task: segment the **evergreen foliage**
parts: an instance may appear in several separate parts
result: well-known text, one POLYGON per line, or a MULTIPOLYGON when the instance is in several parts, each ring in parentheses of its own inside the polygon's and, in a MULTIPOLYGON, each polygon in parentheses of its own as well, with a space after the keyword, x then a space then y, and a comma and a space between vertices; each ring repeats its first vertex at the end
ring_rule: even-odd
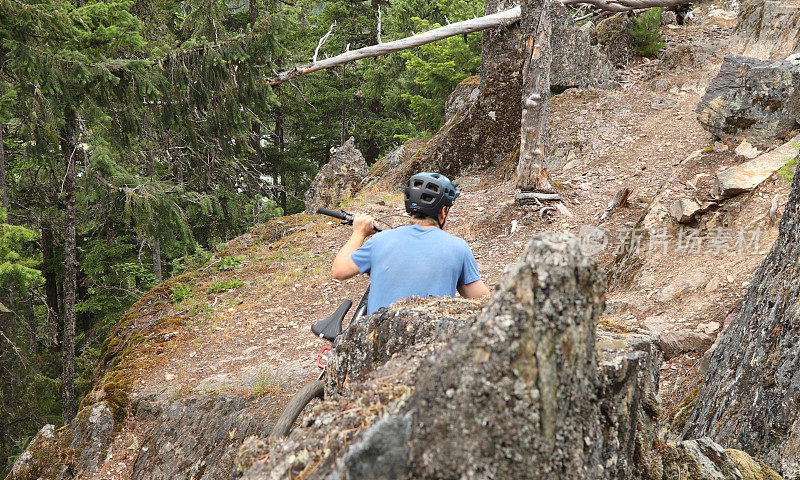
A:
MULTIPOLYGON (((321 58, 378 42, 378 9, 382 10, 381 38, 385 42, 438 26, 483 14, 483 3, 472 0, 346 0, 285 2, 276 0, 81 0, 0 0, 0 130, 7 199, 7 215, 0 214, 0 367, 0 479, 9 470, 13 457, 44 423, 63 424, 62 411, 64 352, 74 343, 75 393, 78 399, 91 388, 93 366, 106 335, 134 301, 160 280, 205 264, 218 245, 273 217, 303 210, 302 195, 319 167, 329 159, 330 150, 352 135, 370 163, 410 137, 431 135, 443 123, 443 103, 458 81, 479 71, 480 33, 456 37, 411 51, 366 60, 296 80, 273 90, 263 79, 274 71, 309 60, 321 38, 335 22, 332 36, 320 49, 321 58), (70 225, 74 226, 76 248, 75 335, 65 338, 65 246, 70 225), (75 218, 68 216, 69 174, 74 169, 75 218)), ((237 288, 242 283, 232 278, 209 287, 220 292, 237 288)), ((229 257, 218 268, 234 272, 242 259, 229 257)), ((172 290, 176 302, 192 294, 191 288, 172 290)))
POLYGON ((634 40, 634 48, 637 53, 643 56, 648 57, 654 54, 660 50, 665 46, 664 38, 661 34, 661 15, 663 12, 663 7, 648 8, 640 17, 634 17, 629 32, 634 40))

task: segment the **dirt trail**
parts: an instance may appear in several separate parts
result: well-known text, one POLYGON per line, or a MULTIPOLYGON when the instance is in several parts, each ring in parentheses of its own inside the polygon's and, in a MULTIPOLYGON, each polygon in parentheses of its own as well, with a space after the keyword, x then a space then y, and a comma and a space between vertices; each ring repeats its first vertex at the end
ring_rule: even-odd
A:
MULTIPOLYGON (((745 160, 729 152, 690 155, 711 145, 709 135, 700 128, 693 112, 707 83, 720 66, 732 22, 712 20, 703 24, 664 29, 668 35, 667 60, 640 63, 624 71, 621 88, 614 91, 569 90, 553 99, 551 133, 557 166, 550 173, 572 216, 513 204, 513 183, 500 172, 481 172, 458 179, 463 192, 451 214, 449 231, 466 239, 474 250, 481 273, 490 286, 498 280, 505 267, 517 259, 533 234, 545 231, 570 231, 578 236, 587 225, 603 229, 609 244, 593 253, 600 265, 609 267, 622 240, 652 205, 653 226, 665 229, 670 245, 667 251, 640 249, 638 274, 607 292, 608 311, 601 320, 622 330, 659 332, 710 330, 708 322, 722 323, 742 294, 747 281, 776 236, 777 228, 763 219, 773 195, 778 195, 781 208, 788 195, 788 182, 776 178, 752 194, 733 199, 690 226, 705 234, 718 226, 761 230, 758 254, 708 251, 693 254, 676 250, 679 228, 664 210, 672 199, 688 194, 686 180, 710 179, 719 169, 745 160), (618 190, 624 187, 634 189, 627 206, 613 211, 604 222, 598 218, 618 190), (708 46, 709 53, 697 54, 697 44, 708 46)), ((242 256, 230 270, 220 270, 221 263, 213 264, 187 284, 194 291, 182 300, 150 313, 157 318, 177 318, 174 328, 164 329, 143 344, 132 397, 158 396, 167 401, 193 394, 221 391, 274 396, 274 416, 298 387, 317 373, 314 361, 317 349, 325 343, 311 335, 309 325, 329 314, 346 297, 356 302, 367 285, 365 277, 339 282, 329 279, 329 263, 350 232, 323 217, 299 215, 260 227, 233 242, 217 258, 242 256), (243 284, 226 292, 210 293, 211 286, 233 278, 243 284)), ((130 416, 110 450, 112 459, 90 479, 130 479, 134 453, 129 447, 140 442, 146 425, 130 416)), ((698 355, 682 354, 664 364, 661 395, 669 411, 698 379, 695 373, 698 355)), ((376 216, 403 214, 401 193, 369 188, 343 208, 369 212, 376 216)), ((713 4, 698 8, 701 21, 713 4)), ((403 220, 392 216, 386 220, 396 225, 403 220)))

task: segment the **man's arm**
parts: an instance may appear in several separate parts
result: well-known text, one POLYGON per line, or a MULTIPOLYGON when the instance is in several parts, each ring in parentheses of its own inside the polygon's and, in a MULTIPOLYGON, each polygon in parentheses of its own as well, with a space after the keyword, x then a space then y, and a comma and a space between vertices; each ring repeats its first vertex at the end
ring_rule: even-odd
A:
POLYGON ((353 227, 353 231, 349 239, 336 255, 331 270, 331 274, 334 279, 341 280, 345 280, 359 274, 359 268, 350 257, 357 249, 361 247, 369 236, 375 233, 373 226, 375 220, 372 216, 365 214, 356 214, 354 218, 353 227))
POLYGON ((465 298, 478 298, 490 294, 490 292, 482 280, 477 280, 477 281, 464 285, 459 286, 457 289, 460 295, 465 298))

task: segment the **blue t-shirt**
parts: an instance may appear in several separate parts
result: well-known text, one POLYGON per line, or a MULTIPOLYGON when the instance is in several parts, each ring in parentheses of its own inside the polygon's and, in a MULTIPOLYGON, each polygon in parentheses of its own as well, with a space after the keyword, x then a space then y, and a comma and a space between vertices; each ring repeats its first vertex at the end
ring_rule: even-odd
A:
POLYGON ((464 240, 435 227, 423 228, 416 224, 383 231, 373 235, 350 257, 362 273, 369 273, 371 280, 367 309, 368 313, 372 313, 401 299, 415 296, 428 297, 455 296, 457 287, 481 280, 472 251, 464 240))

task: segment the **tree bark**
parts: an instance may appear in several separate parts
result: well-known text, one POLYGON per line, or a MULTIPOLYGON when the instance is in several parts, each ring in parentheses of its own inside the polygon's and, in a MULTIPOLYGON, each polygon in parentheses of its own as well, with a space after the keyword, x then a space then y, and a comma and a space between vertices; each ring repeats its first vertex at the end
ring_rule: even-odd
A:
POLYGON ((56 323, 61 316, 58 293, 57 276, 52 227, 48 221, 43 221, 41 227, 41 243, 43 263, 42 273, 45 278, 45 290, 48 322, 56 323))
POLYGON ((160 284, 163 280, 162 273, 162 260, 161 255, 160 242, 158 238, 152 237, 152 243, 153 271, 155 279, 156 284, 160 284))
POLYGON ((0 122, 0 195, 2 195, 2 205, 6 212, 8 212, 9 206, 8 192, 6 170, 6 158, 4 144, 3 126, 0 122))
POLYGON ((74 352, 76 315, 75 311, 77 266, 76 249, 75 180, 75 166, 78 147, 76 135, 76 118, 75 111, 68 106, 65 110, 65 123, 61 133, 61 151, 64 158, 66 170, 64 181, 65 213, 64 254, 64 326, 62 348, 62 360, 63 403, 62 407, 63 419, 67 423, 73 419, 76 413, 76 402, 74 386, 74 375, 75 363, 74 352))
POLYGON ((530 192, 553 194, 554 191, 548 179, 546 166, 549 143, 548 123, 549 119, 549 95, 551 54, 549 5, 551 0, 529 0, 522 3, 523 21, 522 49, 523 61, 522 74, 523 80, 521 136, 519 159, 517 170, 516 188, 523 193, 530 192))
POLYGON ((341 117, 340 140, 340 144, 344 144, 346 137, 346 65, 342 65, 342 70, 341 109, 341 117))

